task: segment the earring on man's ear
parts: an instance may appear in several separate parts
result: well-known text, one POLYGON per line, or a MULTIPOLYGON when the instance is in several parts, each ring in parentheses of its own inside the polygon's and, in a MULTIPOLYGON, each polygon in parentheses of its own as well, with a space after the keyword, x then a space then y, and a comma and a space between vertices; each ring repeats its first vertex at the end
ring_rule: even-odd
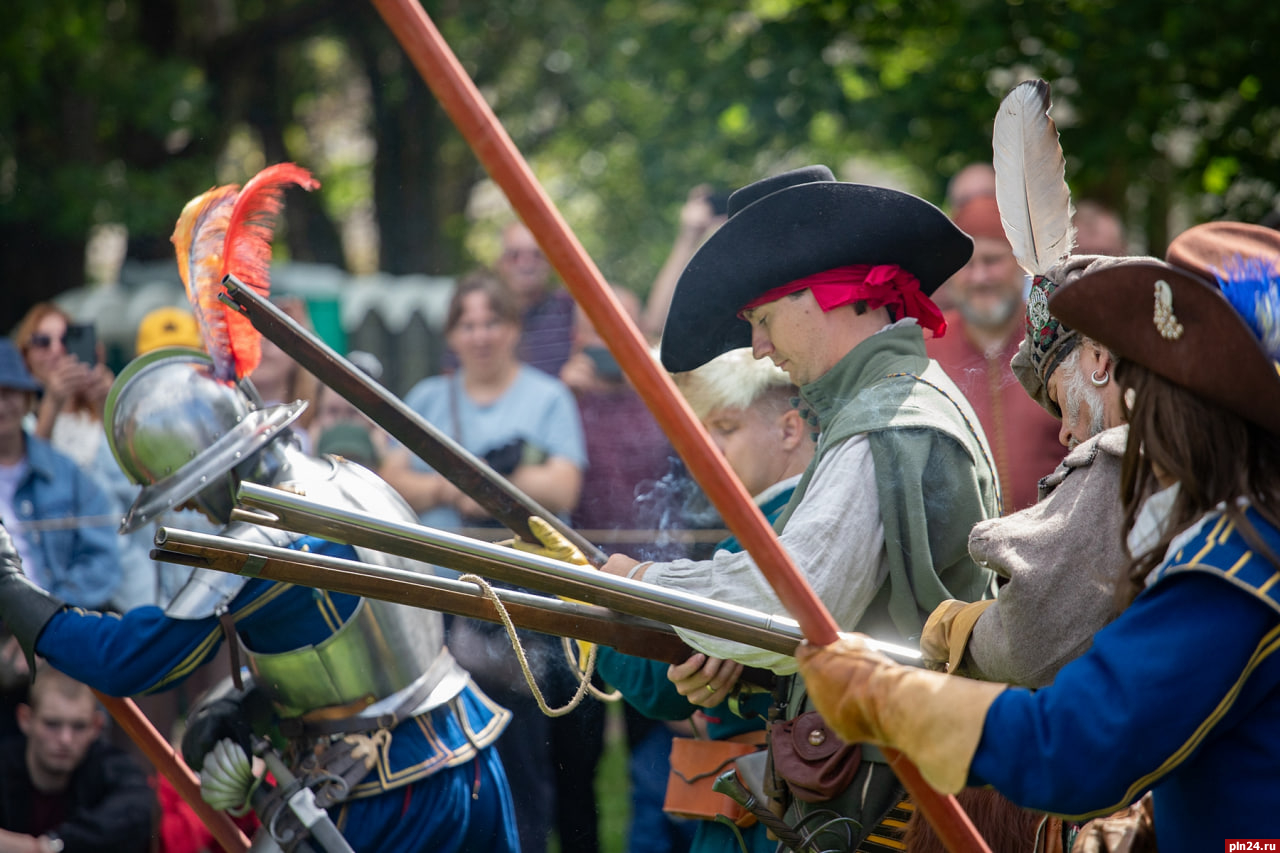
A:
POLYGON ((1110 379, 1109 372, 1103 370, 1100 378, 1096 369, 1090 376, 1091 383, 1096 387, 1102 387, 1106 385, 1110 379))

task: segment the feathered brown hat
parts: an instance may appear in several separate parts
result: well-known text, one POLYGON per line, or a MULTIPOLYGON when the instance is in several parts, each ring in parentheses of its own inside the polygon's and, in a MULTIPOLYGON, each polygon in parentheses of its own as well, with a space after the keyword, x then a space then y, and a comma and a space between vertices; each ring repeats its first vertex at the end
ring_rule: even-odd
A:
POLYGON ((752 299, 797 279, 837 267, 859 264, 896 264, 919 280, 921 292, 928 296, 967 262, 972 253, 972 241, 936 206, 907 193, 875 186, 838 182, 826 166, 811 166, 764 179, 733 192, 727 203, 728 219, 693 256, 678 280, 662 336, 661 361, 672 372, 693 370, 719 354, 751 343, 750 325, 737 314, 752 299))
POLYGON ((1120 257, 1093 255, 1071 255, 1042 275, 1034 278, 1026 301, 1024 323, 1024 337, 1010 363, 1011 370, 1028 395, 1055 418, 1062 419, 1061 409, 1048 394, 1048 382, 1053 373, 1074 350, 1081 338, 1076 331, 1050 312, 1049 299, 1060 286, 1108 266, 1121 265, 1142 261, 1160 263, 1157 259, 1145 257, 1120 257))
POLYGON ((1163 262, 1136 261, 1091 272, 1049 295, 1049 310, 1066 325, 1104 344, 1121 358, 1130 359, 1206 399, 1271 431, 1280 434, 1280 374, 1276 365, 1280 350, 1280 232, 1254 225, 1222 222, 1196 226, 1173 240, 1163 262))

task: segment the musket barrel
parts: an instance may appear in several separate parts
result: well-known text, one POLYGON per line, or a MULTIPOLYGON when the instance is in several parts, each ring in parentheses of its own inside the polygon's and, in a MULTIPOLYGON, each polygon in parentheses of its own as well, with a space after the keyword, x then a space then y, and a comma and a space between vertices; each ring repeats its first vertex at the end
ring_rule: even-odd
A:
MULTIPOLYGON (((293 493, 245 482, 238 492, 238 503, 262 513, 236 511, 242 519, 465 571, 550 594, 561 595, 633 615, 652 619, 689 631, 705 634, 790 656, 804 636, 795 620, 610 574, 416 524, 383 519, 354 510, 330 506, 293 493)), ((900 660, 918 662, 919 651, 879 642, 876 647, 900 660)))
POLYGON ((790 655, 802 638, 798 624, 793 620, 617 576, 506 547, 415 524, 379 518, 363 512, 323 504, 295 494, 246 482, 240 486, 238 504, 267 512, 263 514, 239 514, 238 518, 443 566, 556 595, 560 595, 775 652, 790 655))
MULTIPOLYGON (((162 527, 157 531, 154 558, 176 563, 373 598, 493 622, 502 622, 495 605, 472 583, 391 567, 238 540, 224 536, 162 527)), ((671 663, 683 662, 691 652, 670 626, 596 606, 513 590, 494 588, 494 593, 517 627, 608 645, 626 653, 671 663)))

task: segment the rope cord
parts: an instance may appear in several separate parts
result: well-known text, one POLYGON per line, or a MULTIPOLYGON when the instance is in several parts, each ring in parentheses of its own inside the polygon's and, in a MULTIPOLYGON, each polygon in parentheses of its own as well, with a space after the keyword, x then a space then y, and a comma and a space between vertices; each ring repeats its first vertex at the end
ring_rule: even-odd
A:
POLYGON ((597 651, 595 644, 591 644, 585 665, 581 667, 573 660, 571 649, 567 644, 571 639, 562 637, 562 650, 579 680, 578 688, 567 704, 559 708, 552 708, 548 705, 528 663, 527 655, 519 638, 515 626, 504 605, 491 585, 482 577, 472 574, 463 574, 458 580, 476 583, 485 598, 493 604, 505 628, 523 675, 542 713, 549 717, 558 717, 566 715, 578 707, 588 692, 601 701, 617 701, 622 695, 616 691, 612 694, 604 694, 590 684, 594 668, 597 651))

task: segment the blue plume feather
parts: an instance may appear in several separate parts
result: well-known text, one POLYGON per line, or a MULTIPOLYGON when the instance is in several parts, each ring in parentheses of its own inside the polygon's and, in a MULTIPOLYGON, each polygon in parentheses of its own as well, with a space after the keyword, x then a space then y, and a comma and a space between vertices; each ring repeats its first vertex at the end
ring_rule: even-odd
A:
POLYGON ((1264 349, 1272 360, 1280 360, 1280 266, 1273 260, 1254 258, 1237 258, 1223 269, 1214 272, 1225 296, 1258 337, 1264 349))

